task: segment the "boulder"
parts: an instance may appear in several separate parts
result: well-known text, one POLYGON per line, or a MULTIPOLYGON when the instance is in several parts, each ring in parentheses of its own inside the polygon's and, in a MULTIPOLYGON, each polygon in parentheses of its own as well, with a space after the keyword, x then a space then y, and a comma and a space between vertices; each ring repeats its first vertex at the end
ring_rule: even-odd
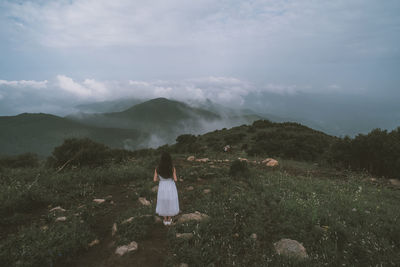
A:
POLYGON ((192 238, 193 238, 193 233, 176 233, 176 238, 179 238, 188 240, 192 238))
POLYGON ((279 165, 278 161, 272 158, 268 158, 262 161, 263 164, 267 164, 265 165, 271 167, 277 166, 279 165))
POLYGON ((248 159, 239 157, 238 159, 239 161, 243 161, 248 162, 248 159))
POLYGON ((122 222, 121 224, 124 224, 129 223, 133 221, 134 217, 131 217, 123 221, 122 222))
POLYGON ((56 218, 56 220, 54 221, 59 222, 65 221, 68 219, 64 216, 56 218))
POLYGON ((189 156, 187 159, 187 161, 194 161, 195 160, 195 156, 189 156))
POLYGON ((393 186, 400 187, 400 180, 396 179, 389 179, 390 182, 393 186))
POLYGON ((87 245, 90 247, 92 247, 100 243, 101 242, 97 239, 94 240, 90 243, 87 245))
POLYGON ((112 195, 109 195, 105 197, 105 200, 110 201, 112 200, 112 195))
POLYGON ((278 254, 290 257, 294 257, 302 259, 308 257, 306 250, 302 244, 295 240, 287 239, 281 239, 281 240, 275 243, 274 244, 275 249, 278 254))
POLYGON ((105 202, 105 199, 93 199, 93 203, 94 202, 98 204, 100 204, 105 202))
POLYGON ((188 191, 190 191, 194 190, 194 187, 193 186, 189 186, 185 189, 188 191))
POLYGON ((201 221, 206 220, 210 217, 208 215, 200 213, 200 212, 197 211, 193 213, 183 214, 177 219, 177 223, 184 223, 190 221, 201 221))
POLYGON ((117 225, 118 224, 114 223, 111 230, 111 235, 114 236, 116 234, 117 230, 117 225))
POLYGON ((254 240, 258 239, 257 238, 257 234, 255 233, 254 233, 250 235, 250 238, 254 240))
POLYGON ((204 189, 203 192, 205 194, 207 194, 211 192, 211 189, 204 189))
POLYGON ((130 244, 117 247, 116 251, 115 249, 115 254, 120 255, 118 256, 123 256, 123 255, 132 251, 136 251, 138 249, 138 245, 137 242, 133 241, 130 244))
POLYGON ((208 162, 209 160, 209 158, 203 158, 199 159, 196 159, 196 162, 208 162))
POLYGON ((59 206, 56 207, 51 209, 50 212, 58 211, 63 212, 67 211, 59 206))
POLYGON ((142 205, 146 206, 150 206, 151 204, 151 202, 147 200, 147 199, 143 197, 139 197, 138 200, 142 205))

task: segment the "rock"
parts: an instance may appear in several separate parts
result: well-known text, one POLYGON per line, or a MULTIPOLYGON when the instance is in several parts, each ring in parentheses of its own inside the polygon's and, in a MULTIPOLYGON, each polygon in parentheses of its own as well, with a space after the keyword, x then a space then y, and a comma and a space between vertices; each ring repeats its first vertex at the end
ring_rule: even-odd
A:
POLYGON ((146 206, 150 206, 151 205, 150 200, 149 202, 146 198, 142 197, 139 197, 138 200, 142 205, 146 206))
POLYGON ((110 201, 112 200, 112 195, 109 195, 105 197, 105 200, 110 201))
POLYGON ((93 199, 94 202, 98 204, 104 203, 105 201, 105 199, 93 199))
POLYGON ((56 218, 56 220, 54 221, 59 222, 65 221, 68 219, 64 216, 56 218))
POLYGON ((279 165, 278 161, 272 158, 268 158, 262 161, 263 164, 267 164, 265 165, 268 166, 272 167, 277 166, 279 165))
POLYGON ((181 264, 177 266, 179 267, 188 267, 190 266, 186 263, 181 263, 181 264))
POLYGON ((51 209, 50 212, 57 211, 63 212, 67 211, 59 206, 56 207, 51 209))
POLYGON ((229 159, 225 159, 224 162, 230 162, 230 160, 229 159))
POLYGON ((200 158, 202 159, 197 159, 194 161, 199 162, 208 162, 209 160, 209 158, 200 158))
POLYGON ((152 187, 151 191, 153 192, 157 192, 158 190, 158 185, 155 185, 157 186, 152 187))
POLYGON ((90 247, 92 247, 100 243, 101 242, 97 239, 94 240, 90 243, 87 245, 90 247))
POLYGON ((197 178, 197 182, 198 180, 200 182, 204 180, 201 178, 197 178))
POLYGON ((208 219, 209 217, 208 215, 200 213, 200 212, 197 211, 193 213, 183 214, 177 219, 177 223, 184 223, 190 221, 202 221, 208 219))
POLYGON ((110 204, 115 205, 114 200, 113 202, 111 199, 110 204))
POLYGON ((181 182, 185 181, 184 180, 180 178, 179 181, 181 182))
POLYGON ((358 210, 355 208, 353 208, 352 211, 355 212, 358 210))
POLYGON ((117 231, 117 225, 115 222, 112 227, 112 230, 111 233, 113 237, 116 233, 117 231))
POLYGON ((393 186, 400 187, 400 180, 396 179, 389 179, 390 182, 393 186))
POLYGON ((274 244, 275 249, 278 254, 290 257, 305 258, 309 257, 308 256, 306 252, 306 250, 302 244, 295 240, 287 239, 281 239, 281 240, 275 243, 274 244))
POLYGON ((116 251, 115 249, 115 254, 118 254, 119 256, 123 256, 123 255, 132 251, 136 251, 138 248, 138 244, 134 241, 133 240, 130 244, 117 247, 116 251))
POLYGON ((193 238, 193 233, 176 233, 176 238, 180 238, 188 240, 192 238, 193 238))
POLYGON ((129 223, 133 221, 134 217, 131 217, 127 219, 122 222, 121 224, 124 224, 129 223))
POLYGON ((257 234, 255 233, 254 233, 250 235, 250 238, 254 240, 258 239, 257 238, 257 234))
POLYGON ((232 237, 238 238, 240 236, 238 235, 240 234, 236 233, 232 235, 234 236, 232 237))
POLYGON ((190 186, 186 188, 187 191, 191 191, 195 189, 194 188, 193 186, 190 186))
POLYGON ((248 159, 239 157, 238 158, 239 161, 243 161, 248 162, 248 159))
POLYGON ((76 208, 81 209, 85 207, 85 204, 83 204, 79 206, 76 208))
POLYGON ((43 231, 47 231, 48 230, 48 226, 46 225, 45 225, 41 227, 42 232, 43 231))
POLYGON ((195 156, 189 156, 187 159, 187 161, 194 161, 195 160, 195 156))
POLYGON ((211 189, 204 189, 203 192, 205 194, 207 194, 211 192, 211 189))
POLYGON ((372 177, 373 178, 368 179, 372 182, 377 182, 377 179, 372 177))

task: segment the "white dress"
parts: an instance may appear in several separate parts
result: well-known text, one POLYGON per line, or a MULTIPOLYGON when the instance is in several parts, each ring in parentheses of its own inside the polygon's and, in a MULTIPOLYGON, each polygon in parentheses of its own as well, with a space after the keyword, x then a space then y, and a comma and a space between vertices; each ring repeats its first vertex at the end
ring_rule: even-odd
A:
POLYGON ((176 185, 172 178, 164 178, 159 175, 158 176, 160 180, 158 190, 157 198, 156 213, 162 216, 176 216, 179 212, 179 206, 178 195, 176 185))

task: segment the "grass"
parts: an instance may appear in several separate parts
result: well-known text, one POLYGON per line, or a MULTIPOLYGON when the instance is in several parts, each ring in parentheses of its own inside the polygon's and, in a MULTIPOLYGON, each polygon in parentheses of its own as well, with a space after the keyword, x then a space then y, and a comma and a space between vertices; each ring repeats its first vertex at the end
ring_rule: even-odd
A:
MULTIPOLYGON (((175 155, 178 175, 184 181, 177 183, 181 208, 184 213, 198 211, 210 215, 210 220, 198 223, 192 222, 170 227, 166 237, 170 245, 171 254, 165 259, 166 267, 185 262, 193 266, 396 266, 400 261, 400 226, 399 191, 386 186, 383 180, 373 183, 368 180, 366 174, 344 171, 339 173, 312 163, 280 160, 280 167, 272 171, 260 165, 248 164, 249 172, 233 178, 229 175, 230 163, 201 163, 185 161, 187 154, 175 155), (301 261, 277 255, 272 244, 283 238, 295 239, 304 245, 309 256, 307 260, 301 261), (175 233, 193 233, 194 237, 189 240, 176 239, 175 233), (194 191, 185 190, 190 185, 194 186, 194 191), (205 188, 212 190, 207 194, 202 193, 205 188), (253 233, 257 235, 256 239, 250 238, 253 233)), ((58 262, 79 256, 88 249, 88 243, 98 236, 96 224, 111 212, 111 206, 99 206, 92 203, 93 197, 104 197, 103 188, 110 185, 123 189, 128 198, 134 201, 141 196, 153 201, 151 207, 130 206, 112 218, 118 225, 116 245, 125 244, 133 240, 140 242, 147 239, 151 230, 156 227, 153 216, 155 209, 156 193, 151 190, 154 185, 152 178, 156 158, 148 157, 135 162, 92 169, 72 169, 57 174, 52 170, 41 167, 29 169, 3 169, 0 173, 0 226, 4 229, 0 243, 0 262, 5 266, 57 266, 58 262), (60 205, 66 209, 67 222, 55 222, 55 216, 48 213, 49 205, 56 206, 60 205), (135 217, 131 223, 122 224, 128 217, 135 217), (84 208, 77 208, 84 203, 84 208), (44 224, 49 228, 44 231, 44 224)), ((217 159, 224 159, 226 154, 219 154, 217 159)), ((239 155, 230 155, 231 161, 239 155)), ((107 233, 111 230, 107 224, 107 233)))

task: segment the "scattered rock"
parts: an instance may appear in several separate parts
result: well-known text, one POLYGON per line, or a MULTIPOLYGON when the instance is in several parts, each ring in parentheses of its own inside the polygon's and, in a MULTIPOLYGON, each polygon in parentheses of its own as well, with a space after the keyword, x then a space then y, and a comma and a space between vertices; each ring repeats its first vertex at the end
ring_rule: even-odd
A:
POLYGON ((268 158, 262 161, 263 164, 267 164, 265 165, 268 166, 272 167, 277 166, 279 165, 278 161, 272 158, 268 158))
POLYGON ((59 206, 56 207, 51 209, 50 212, 57 211, 63 212, 67 211, 59 206))
POLYGON ((138 249, 138 245, 137 242, 133 241, 130 244, 117 247, 117 250, 116 248, 115 253, 121 256, 132 251, 136 251, 138 249))
POLYGON ((54 221, 59 222, 66 221, 67 218, 64 216, 56 218, 56 220, 54 221))
POLYGON ((197 182, 198 180, 200 182, 204 180, 201 178, 197 178, 197 182))
POLYGON ((115 205, 114 200, 113 202, 111 199, 110 204, 115 205))
POLYGON ((155 185, 157 186, 152 187, 151 191, 153 192, 157 192, 158 190, 158 185, 155 185))
POLYGON ((138 200, 142 205, 146 206, 150 206, 151 204, 151 202, 147 200, 147 199, 143 197, 139 197, 138 200))
POLYGON ((195 189, 194 188, 193 186, 190 186, 186 188, 187 191, 191 191, 195 189))
POLYGON ((238 235, 240 234, 236 233, 232 235, 234 236, 232 237, 238 238, 240 236, 238 235))
POLYGON ((394 186, 400 187, 400 180, 396 179, 389 179, 390 183, 394 186))
POLYGON ((257 234, 255 233, 254 233, 250 235, 250 238, 254 240, 258 239, 257 238, 257 234))
POLYGON ((230 160, 229 159, 225 159, 224 162, 230 162, 230 160))
POLYGON ((239 157, 238 158, 239 161, 243 161, 248 162, 248 159, 239 157))
POLYGON ((41 230, 44 231, 48 230, 48 226, 46 225, 45 225, 41 227, 41 230))
POLYGON ((180 238, 188 240, 192 238, 193 238, 193 233, 176 233, 176 238, 180 238))
POLYGON ((134 217, 131 217, 127 219, 122 222, 121 224, 124 224, 129 223, 133 221, 134 217))
POLYGON ((100 243, 101 242, 97 239, 94 240, 90 243, 87 245, 90 247, 92 247, 100 243))
POLYGON ((200 158, 202 159, 197 159, 194 161, 199 162, 208 162, 209 160, 209 158, 200 158))
POLYGON ((181 182, 185 181, 184 180, 180 178, 179 181, 181 182))
POLYGON ((377 179, 372 177, 373 178, 368 179, 372 182, 377 182, 377 179))
POLYGON ((195 156, 189 156, 187 159, 187 161, 194 161, 195 160, 195 156))
POLYGON ((114 236, 116 234, 117 230, 117 225, 115 222, 112 227, 111 235, 114 236))
POLYGON ((112 195, 109 195, 105 197, 105 200, 110 201, 112 200, 112 195))
POLYGON ((205 194, 207 194, 211 192, 211 189, 204 189, 203 192, 205 194))
POLYGON ((83 204, 79 206, 76 208, 80 209, 85 207, 85 204, 83 204))
POLYGON ((104 203, 105 201, 105 199, 93 199, 94 202, 98 204, 104 203))
POLYGON ((306 258, 308 257, 306 250, 302 244, 295 240, 287 239, 282 239, 274 244, 275 249, 276 251, 279 255, 284 255, 289 257, 306 258))
POLYGON ((188 267, 190 266, 186 263, 181 263, 181 264, 177 266, 179 267, 188 267))
POLYGON ((352 211, 355 212, 358 210, 355 208, 353 208, 352 211))
POLYGON ((200 212, 197 211, 193 213, 183 214, 177 219, 177 223, 184 223, 190 221, 202 221, 208 219, 209 217, 208 215, 200 213, 200 212))

